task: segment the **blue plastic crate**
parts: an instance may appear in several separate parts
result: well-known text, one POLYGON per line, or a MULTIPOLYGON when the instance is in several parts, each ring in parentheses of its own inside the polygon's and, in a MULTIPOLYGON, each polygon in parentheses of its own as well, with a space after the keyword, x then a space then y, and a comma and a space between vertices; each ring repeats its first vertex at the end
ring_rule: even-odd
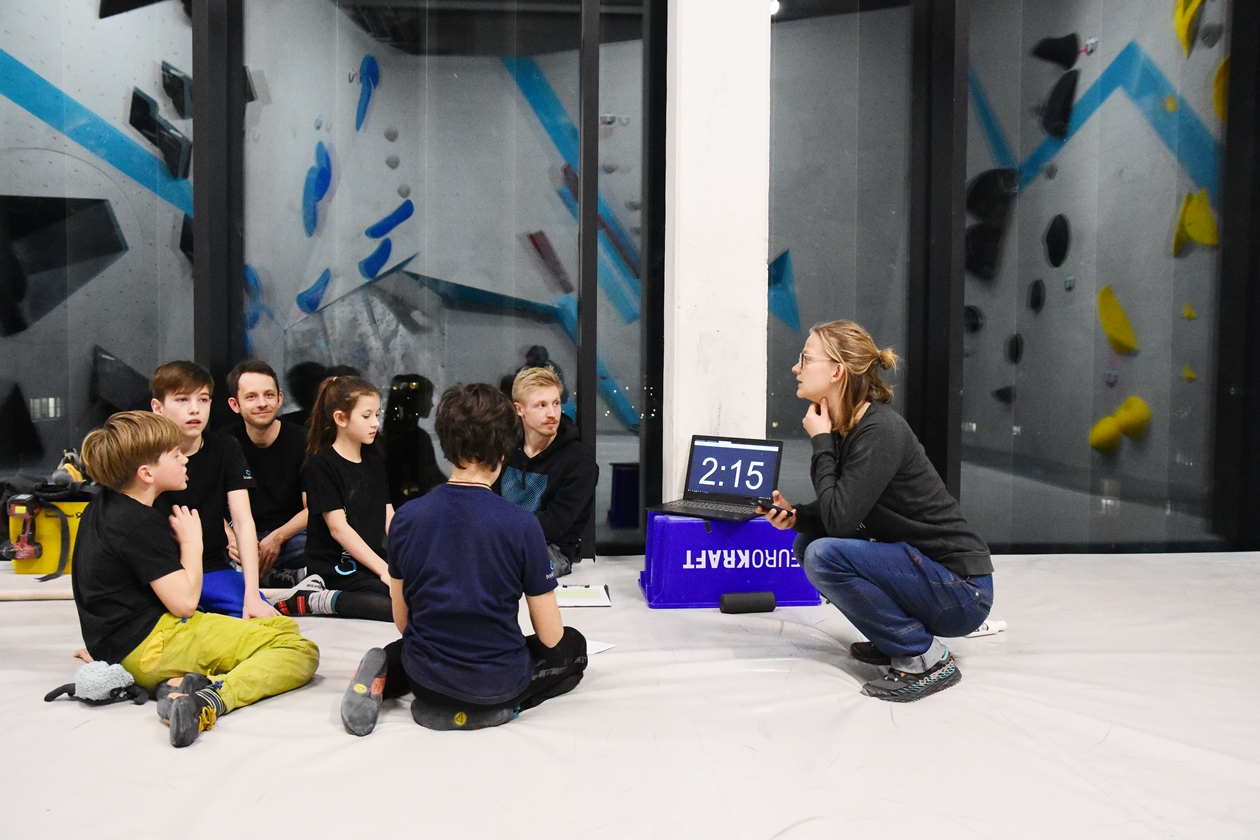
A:
POLYGON ((717 608, 723 593, 774 592, 778 606, 808 606, 821 604, 820 595, 809 582, 792 552, 796 531, 780 531, 761 518, 743 522, 708 521, 691 517, 649 513, 644 568, 638 581, 651 608, 717 608))

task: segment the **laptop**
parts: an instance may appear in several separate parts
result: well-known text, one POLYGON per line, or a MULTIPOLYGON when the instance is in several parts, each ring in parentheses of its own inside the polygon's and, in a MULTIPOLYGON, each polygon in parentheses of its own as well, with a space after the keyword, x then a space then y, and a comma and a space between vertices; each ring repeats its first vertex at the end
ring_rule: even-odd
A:
POLYGON ((656 512, 728 521, 745 521, 759 516, 755 508, 759 503, 769 507, 772 491, 777 488, 783 441, 761 440, 697 435, 692 438, 683 498, 649 508, 656 512))

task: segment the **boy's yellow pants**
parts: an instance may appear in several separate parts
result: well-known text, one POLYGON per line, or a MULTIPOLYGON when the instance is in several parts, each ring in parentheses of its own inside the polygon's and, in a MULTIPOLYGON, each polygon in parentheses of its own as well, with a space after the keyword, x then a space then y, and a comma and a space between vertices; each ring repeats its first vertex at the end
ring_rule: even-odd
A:
POLYGON ((319 663, 319 651, 314 643, 300 635, 298 624, 294 619, 284 616, 248 620, 198 612, 186 620, 167 613, 163 615, 147 638, 122 660, 122 665, 142 688, 152 694, 159 682, 188 673, 202 673, 223 684, 218 691, 228 711, 302 686, 311 679, 319 663))

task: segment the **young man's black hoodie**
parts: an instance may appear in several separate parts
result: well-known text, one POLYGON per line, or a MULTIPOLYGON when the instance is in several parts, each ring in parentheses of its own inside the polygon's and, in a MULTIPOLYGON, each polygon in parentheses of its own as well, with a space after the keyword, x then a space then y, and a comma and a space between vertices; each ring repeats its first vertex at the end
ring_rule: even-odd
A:
POLYGON ((536 514, 547 542, 556 545, 573 563, 578 561, 581 538, 592 512, 598 475, 598 464, 580 439, 577 428, 566 416, 562 415, 555 438, 549 446, 532 458, 527 457, 522 446, 517 447, 507 458, 495 488, 504 498, 536 514))

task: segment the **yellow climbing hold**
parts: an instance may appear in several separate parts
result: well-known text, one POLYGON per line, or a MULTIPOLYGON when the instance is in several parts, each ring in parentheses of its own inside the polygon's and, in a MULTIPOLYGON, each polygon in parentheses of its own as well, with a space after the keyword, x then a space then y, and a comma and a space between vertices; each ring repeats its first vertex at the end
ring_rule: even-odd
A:
POLYGON ((1182 46, 1186 57, 1190 56, 1194 40, 1198 14, 1201 10, 1204 0, 1175 0, 1174 17, 1174 30, 1182 46))
POLYGON ((1197 314, 1189 302, 1185 302, 1183 310, 1183 315, 1186 320, 1193 320, 1197 318, 1197 314))
POLYGON ((1090 446, 1100 452, 1107 453, 1114 452, 1121 442, 1122 431, 1119 422, 1112 416, 1105 416, 1096 423, 1090 432, 1089 439, 1090 446))
POLYGON ((1176 111, 1178 107, 1178 101, 1176 96, 1169 94, 1171 95, 1166 96, 1164 104, 1167 111, 1171 113, 1176 111))
POLYGON ((1182 201, 1178 216, 1172 246, 1172 255, 1176 257, 1180 256, 1184 248, 1188 238, 1185 225, 1188 206, 1191 200, 1191 196, 1188 192, 1182 201))
POLYGON ((1098 293, 1097 299, 1098 315, 1108 341, 1116 352, 1125 354, 1135 352, 1138 348, 1138 341, 1123 308, 1110 286, 1104 286, 1098 293))
POLYGON ((1116 421, 1121 432, 1131 438, 1140 438, 1145 432, 1151 417, 1149 405, 1142 398, 1135 396, 1130 396, 1119 406, 1113 416, 1116 421))
POLYGON ((1198 377, 1189 365, 1185 365, 1183 368, 1182 375, 1187 382, 1194 382, 1198 377))
POLYGON ((1213 102, 1215 113, 1222 122, 1226 121, 1227 112, 1229 67, 1230 59, 1227 55, 1219 65, 1214 77, 1213 94, 1213 102))
POLYGON ((1207 190, 1202 188, 1200 191, 1190 196, 1184 206, 1184 227, 1189 238, 1200 244, 1214 246, 1220 242, 1214 215, 1211 208, 1207 190))

